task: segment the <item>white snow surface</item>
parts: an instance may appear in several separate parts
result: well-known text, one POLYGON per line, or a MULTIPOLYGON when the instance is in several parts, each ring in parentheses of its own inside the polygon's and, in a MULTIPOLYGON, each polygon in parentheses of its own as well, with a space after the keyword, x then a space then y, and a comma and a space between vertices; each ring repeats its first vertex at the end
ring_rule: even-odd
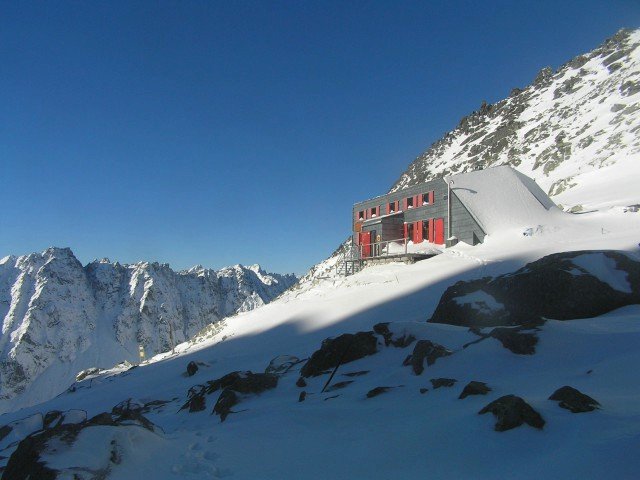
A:
MULTIPOLYGON (((86 431, 74 446, 46 459, 51 466, 66 467, 84 465, 110 472, 108 478, 131 479, 143 476, 156 479, 191 478, 277 479, 430 478, 443 479, 636 478, 640 457, 636 454, 640 439, 640 306, 630 306, 594 319, 546 322, 540 332, 535 355, 515 355, 493 338, 462 348, 477 337, 466 328, 426 323, 444 290, 457 281, 507 273, 549 253, 590 249, 617 249, 639 257, 640 214, 613 209, 606 212, 567 216, 551 228, 541 225, 530 237, 513 230, 489 236, 484 244, 474 247, 462 244, 415 265, 393 264, 370 267, 348 278, 321 280, 290 291, 266 306, 228 318, 224 327, 207 340, 179 345, 175 354, 164 353, 135 369, 118 368, 78 383, 75 389, 43 404, 3 415, 0 425, 52 410, 83 409, 91 417, 130 397, 142 402, 169 400, 167 406, 146 414, 164 433, 144 432, 138 427, 86 431), (282 354, 308 358, 326 337, 369 329, 378 322, 390 322, 391 330, 440 343, 455 353, 439 360, 418 376, 401 364, 411 349, 379 346, 379 353, 341 366, 332 382, 354 380, 345 389, 320 394, 328 375, 307 379, 307 399, 299 404, 297 381, 300 364, 281 377, 276 389, 244 398, 224 423, 211 412, 218 393, 207 396, 206 410, 196 413, 178 412, 190 387, 238 370, 264 371, 270 360, 282 354), (543 431, 525 425, 507 432, 494 432, 495 417, 477 412, 489 402, 507 393, 521 396, 546 419, 543 431), (574 415, 547 398, 562 385, 570 385, 599 400, 602 409, 574 415), (487 395, 457 399, 464 385, 471 380, 486 382, 493 390, 487 395), (102 452, 114 440, 119 446, 120 462, 114 465, 102 452), (429 378, 457 378, 455 387, 432 389, 429 378), (365 393, 377 386, 395 387, 378 397, 367 399, 365 393), (192 378, 185 375, 187 362, 197 361, 201 368, 192 378), (343 374, 366 370, 370 373, 354 378, 343 374)), ((5 457, 15 449, 15 443, 0 452, 5 457)))

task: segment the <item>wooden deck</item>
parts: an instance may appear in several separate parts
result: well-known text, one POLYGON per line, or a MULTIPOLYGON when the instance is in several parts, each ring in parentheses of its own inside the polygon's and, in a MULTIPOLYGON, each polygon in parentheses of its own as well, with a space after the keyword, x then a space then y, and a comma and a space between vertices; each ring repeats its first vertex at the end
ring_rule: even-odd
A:
POLYGON ((406 264, 412 264, 422 260, 425 260, 438 255, 434 253, 400 253, 398 254, 394 254, 368 257, 358 260, 346 260, 347 264, 352 264, 351 268, 347 267, 347 269, 353 272, 357 272, 361 267, 369 265, 376 265, 397 262, 402 262, 406 264))

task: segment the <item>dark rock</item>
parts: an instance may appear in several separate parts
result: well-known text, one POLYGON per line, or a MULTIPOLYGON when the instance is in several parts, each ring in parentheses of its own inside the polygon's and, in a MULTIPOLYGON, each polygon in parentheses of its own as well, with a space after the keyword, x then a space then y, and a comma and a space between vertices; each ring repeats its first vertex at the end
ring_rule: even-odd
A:
POLYGON ((229 388, 239 393, 248 394, 257 394, 269 389, 276 388, 278 381, 278 375, 267 373, 255 373, 248 371, 243 372, 237 371, 228 374, 214 381, 207 382, 206 394, 210 394, 220 389, 224 389, 229 388))
POLYGON ((535 354, 535 346, 539 340, 534 333, 527 333, 521 332, 514 328, 503 327, 499 327, 492 330, 488 335, 500 341, 504 347, 516 354, 526 355, 535 354))
POLYGON ((43 419, 43 428, 46 429, 54 427, 61 423, 63 417, 62 412, 57 410, 53 410, 46 413, 43 419))
POLYGON ((187 366, 187 375, 191 377, 192 376, 196 374, 199 368, 195 361, 190 361, 187 366))
POLYGON ((430 381, 434 389, 437 389, 441 387, 452 387, 457 381, 456 379, 444 378, 438 378, 434 379, 430 379, 430 381))
POLYGON ((332 399, 338 398, 341 395, 335 395, 331 396, 324 398, 324 402, 325 401, 332 399))
POLYGON ((630 96, 640 92, 640 82, 636 82, 632 80, 625 80, 621 85, 619 89, 620 93, 624 96, 630 96))
POLYGON ((291 355, 280 355, 271 360, 268 366, 265 370, 265 373, 275 374, 280 376, 283 375, 291 369, 291 368, 302 361, 299 358, 291 355))
POLYGON ((506 395, 490 403, 480 410, 478 414, 493 413, 497 420, 495 427, 495 431, 505 431, 519 426, 525 423, 537 429, 542 429, 545 423, 544 419, 528 404, 520 397, 513 395, 506 395))
POLYGON ((451 355, 453 353, 443 346, 432 342, 428 340, 421 340, 416 343, 412 354, 406 358, 403 364, 406 366, 411 365, 415 374, 420 375, 424 370, 424 361, 426 358, 428 366, 432 365, 439 358, 451 355))
POLYGON ((389 330, 389 322, 385 323, 380 323, 376 324, 373 328, 374 332, 382 336, 384 340, 386 346, 392 345, 399 348, 404 348, 408 346, 416 340, 415 336, 405 333, 397 337, 394 337, 394 333, 389 330))
POLYGON ((438 323, 481 327, 505 325, 521 325, 539 322, 546 318, 565 320, 595 317, 624 306, 640 303, 640 263, 622 252, 606 251, 577 251, 552 254, 530 263, 515 272, 493 278, 487 277, 476 280, 458 282, 445 291, 430 321, 438 323), (627 275, 626 286, 619 282, 611 285, 604 280, 600 272, 610 272, 606 279, 620 278, 620 271, 627 275))
POLYGON ((580 413, 592 411, 599 408, 600 404, 596 400, 574 388, 569 386, 563 386, 555 391, 549 398, 551 400, 559 401, 559 406, 569 410, 573 413, 580 413))
POLYGON ((367 392, 366 397, 368 398, 372 398, 386 392, 392 388, 393 387, 379 386, 367 392))
POLYGON ((219 415, 221 419, 221 422, 224 422, 228 415, 233 412, 231 411, 232 407, 239 403, 240 399, 236 392, 228 388, 223 390, 218 399, 213 409, 213 413, 215 413, 219 415))
POLYGON ((217 380, 208 382, 203 393, 210 394, 220 389, 223 389, 214 407, 212 413, 219 414, 223 422, 231 411, 232 407, 241 401, 239 394, 249 395, 250 394, 258 394, 276 387, 278 382, 278 376, 271 373, 254 373, 249 371, 243 372, 236 371, 228 374, 217 380))
POLYGON ((321 375, 325 370, 334 368, 338 365, 351 362, 376 353, 377 351, 377 338, 373 331, 367 332, 359 332, 355 334, 344 334, 334 338, 325 339, 322 343, 320 349, 315 352, 301 369, 301 375, 305 377, 321 375))
POLYGON ((0 441, 1 441, 8 435, 12 432, 13 428, 9 425, 4 425, 0 427, 0 441))
POLYGON ((306 399, 306 395, 307 395, 306 391, 301 391, 299 397, 298 402, 302 402, 306 399))
POLYGON ((350 372, 342 374, 343 376, 350 377, 356 377, 368 374, 371 371, 367 370, 362 370, 364 371, 360 371, 350 372))
POLYGON ((206 400, 205 396, 206 392, 206 387, 203 385, 197 385, 190 388, 187 393, 188 400, 179 410, 179 411, 187 408, 190 413, 201 411, 206 408, 206 400))
POLYGON ((428 388, 420 388, 419 390, 421 394, 423 394, 427 392, 428 392, 428 388))
POLYGON ((344 388, 350 384, 354 382, 352 381, 341 381, 343 382, 338 382, 332 385, 325 389, 325 392, 330 392, 344 388))
POLYGON ((470 381, 464 388, 459 397, 459 399, 463 399, 470 395, 485 395, 492 390, 488 387, 486 383, 477 381, 470 381))
POLYGON ((296 386, 302 388, 308 385, 303 377, 299 377, 297 381, 296 382, 296 386))

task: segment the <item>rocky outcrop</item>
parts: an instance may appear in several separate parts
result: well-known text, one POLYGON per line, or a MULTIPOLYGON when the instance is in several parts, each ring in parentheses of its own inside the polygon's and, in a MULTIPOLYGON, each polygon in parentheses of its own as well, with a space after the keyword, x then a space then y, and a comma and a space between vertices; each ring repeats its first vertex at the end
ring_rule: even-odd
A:
POLYGON ((491 387, 488 387, 486 383, 477 381, 471 381, 466 385, 458 398, 463 399, 471 395, 485 395, 491 391, 491 387))
POLYGON ((39 254, 0 259, 0 317, 4 325, 0 337, 0 412, 15 406, 24 407, 58 394, 74 381, 73 374, 37 381, 42 372, 56 365, 65 365, 57 370, 76 373, 91 367, 84 377, 99 368, 109 368, 124 360, 138 362, 138 345, 142 345, 147 356, 169 350, 176 344, 187 340, 209 324, 219 322, 227 316, 266 304, 296 282, 295 276, 268 274, 257 266, 245 267, 238 265, 217 271, 196 267, 187 271, 175 272, 166 264, 143 262, 132 265, 125 265, 103 259, 83 266, 68 248, 50 248, 39 254))
POLYGON ((548 399, 558 401, 560 407, 570 410, 573 413, 583 413, 592 411, 600 407, 600 404, 596 400, 574 388, 569 386, 563 386, 555 391, 548 399))
POLYGON ((574 58, 554 71, 548 67, 542 69, 530 85, 524 88, 514 88, 508 97, 493 104, 482 103, 477 110, 462 118, 456 128, 447 133, 413 161, 390 190, 395 191, 442 176, 481 169, 496 165, 511 164, 533 179, 559 203, 565 204, 568 209, 576 204, 566 205, 563 196, 568 191, 572 194, 567 201, 575 201, 577 191, 589 203, 598 196, 599 205, 617 205, 616 183, 624 179, 625 169, 616 169, 615 163, 633 161, 640 146, 640 138, 636 133, 640 125, 640 117, 631 113, 640 104, 638 74, 640 70, 640 31, 622 30, 592 51, 574 58), (608 170, 606 189, 594 182, 581 181, 597 168, 608 170), (608 189, 612 192, 608 198, 601 193, 608 189), (616 132, 622 136, 610 141, 616 132), (625 108, 610 109, 617 104, 625 108), (633 140, 622 141, 622 137, 633 140))
POLYGON ((449 356, 453 353, 445 347, 436 343, 426 340, 418 340, 411 355, 408 356, 402 364, 406 366, 410 365, 416 375, 420 375, 424 370, 424 361, 426 360, 428 366, 433 365, 438 358, 449 356))
POLYGON ((348 363, 377 353, 377 338, 374 332, 369 332, 359 332, 355 334, 344 334, 334 338, 330 338, 323 340, 320 349, 314 352, 302 368, 300 373, 304 377, 317 376, 330 369, 334 368, 340 364, 348 363))
MULTIPOLYGON (((487 277, 477 280, 458 282, 444 292, 431 318, 430 322, 477 327, 504 325, 524 325, 541 322, 544 318, 566 320, 595 317, 627 305, 640 304, 640 262, 624 253, 616 251, 575 251, 548 255, 512 273, 493 278, 487 277)), ((496 338, 500 339, 503 332, 496 332, 496 338)))
POLYGON ((537 429, 542 429, 545 423, 544 419, 527 403, 520 397, 513 395, 506 395, 490 403, 478 412, 480 414, 493 413, 497 420, 495 427, 495 431, 504 431, 515 428, 525 423, 537 429))

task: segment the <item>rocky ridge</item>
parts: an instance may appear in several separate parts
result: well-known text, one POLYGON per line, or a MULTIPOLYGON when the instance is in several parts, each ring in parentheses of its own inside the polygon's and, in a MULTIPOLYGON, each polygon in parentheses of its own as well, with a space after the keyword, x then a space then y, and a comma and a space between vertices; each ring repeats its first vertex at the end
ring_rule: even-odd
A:
POLYGON ((508 97, 494 104, 482 103, 479 109, 461 119, 460 123, 415 159, 390 190, 395 191, 438 177, 507 164, 533 178, 556 202, 574 210, 637 203, 638 198, 619 198, 619 189, 609 187, 630 181, 625 178, 637 162, 640 151, 640 30, 622 29, 592 51, 574 58, 554 71, 549 67, 543 68, 532 83, 523 89, 514 88, 508 97), (629 168, 619 168, 627 163, 629 168))

